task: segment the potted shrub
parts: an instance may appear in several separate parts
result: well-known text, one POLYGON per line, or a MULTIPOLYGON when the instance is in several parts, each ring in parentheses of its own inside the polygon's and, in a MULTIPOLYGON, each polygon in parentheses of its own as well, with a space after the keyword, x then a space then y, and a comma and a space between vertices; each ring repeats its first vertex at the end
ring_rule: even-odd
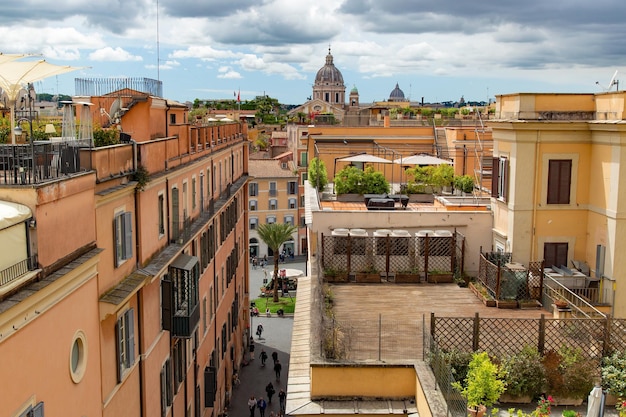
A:
POLYGON ((490 307, 496 307, 496 302, 494 298, 485 286, 478 282, 470 282, 469 287, 474 294, 482 301, 485 306, 490 307))
POLYGON ((626 351, 616 351, 611 355, 602 359, 601 371, 603 388, 607 390, 609 395, 607 396, 606 403, 612 403, 611 405, 617 404, 617 399, 626 400, 626 351), (608 398, 612 396, 614 398, 608 398))
POLYGON ((546 377, 541 356, 536 348, 531 346, 525 346, 519 353, 505 357, 502 361, 501 367, 506 385, 506 392, 500 397, 500 402, 509 403, 529 403, 541 393, 542 393, 546 382, 546 377))
POLYGON ((553 350, 546 352, 543 358, 543 362, 547 380, 547 393, 552 395, 555 401, 559 405, 580 405, 594 386, 594 379, 596 376, 597 363, 583 355, 581 348, 574 348, 564 345, 556 351, 553 350))
POLYGON ((506 388, 504 382, 500 377, 500 371, 498 366, 492 362, 486 352, 478 352, 473 354, 472 359, 469 364, 468 372, 463 384, 456 382, 453 385, 467 401, 468 408, 468 412, 471 416, 482 417, 486 411, 486 408, 492 406, 499 398, 506 388))

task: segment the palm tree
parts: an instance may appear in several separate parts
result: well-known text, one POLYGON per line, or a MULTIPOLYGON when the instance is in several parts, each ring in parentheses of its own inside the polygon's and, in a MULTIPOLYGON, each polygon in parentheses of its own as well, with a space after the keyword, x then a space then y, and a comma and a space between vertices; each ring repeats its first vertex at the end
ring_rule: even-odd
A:
POLYGON ((273 278, 274 282, 273 295, 273 301, 278 303, 278 286, 279 250, 282 244, 291 239, 292 235, 297 231, 297 228, 288 223, 268 223, 259 225, 257 231, 260 238, 274 252, 274 269, 273 278))

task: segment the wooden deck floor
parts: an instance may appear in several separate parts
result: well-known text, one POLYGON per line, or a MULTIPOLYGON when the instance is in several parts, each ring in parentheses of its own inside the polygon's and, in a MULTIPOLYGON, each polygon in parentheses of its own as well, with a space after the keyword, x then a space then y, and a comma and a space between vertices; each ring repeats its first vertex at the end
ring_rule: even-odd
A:
POLYGON ((442 317, 473 317, 478 311, 479 317, 512 318, 540 318, 543 313, 550 318, 550 313, 544 310, 529 310, 488 308, 467 288, 461 288, 454 284, 344 284, 331 286, 334 297, 333 308, 337 322, 343 326, 349 359, 360 360, 423 359, 424 335, 428 335, 431 311, 442 317))

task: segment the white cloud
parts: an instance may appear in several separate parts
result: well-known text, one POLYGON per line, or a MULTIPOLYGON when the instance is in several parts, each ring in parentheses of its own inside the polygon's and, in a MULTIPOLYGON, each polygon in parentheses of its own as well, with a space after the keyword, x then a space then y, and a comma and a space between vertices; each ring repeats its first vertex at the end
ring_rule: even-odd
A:
POLYGON ((119 47, 113 48, 109 47, 105 47, 97 50, 89 54, 89 59, 96 61, 114 61, 118 62, 131 61, 143 61, 143 57, 137 55, 133 55, 129 52, 119 47))

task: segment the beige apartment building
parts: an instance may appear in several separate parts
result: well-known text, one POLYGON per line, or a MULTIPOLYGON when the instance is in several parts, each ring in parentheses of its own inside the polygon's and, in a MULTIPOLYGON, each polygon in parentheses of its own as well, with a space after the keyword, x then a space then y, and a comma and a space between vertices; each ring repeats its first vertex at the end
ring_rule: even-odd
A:
MULTIPOLYGON (((249 256, 262 258, 274 256, 273 251, 259 237, 256 231, 259 224, 272 223, 288 223, 300 229, 304 227, 303 219, 299 217, 301 204, 300 204, 298 176, 290 151, 271 159, 250 159, 249 164, 249 170, 250 180, 248 188, 249 192, 248 206, 249 210, 249 256)), ((298 239, 304 235, 296 231, 290 241, 286 242, 281 250, 285 250, 286 254, 300 255, 306 253, 307 243, 306 239, 298 239)))

